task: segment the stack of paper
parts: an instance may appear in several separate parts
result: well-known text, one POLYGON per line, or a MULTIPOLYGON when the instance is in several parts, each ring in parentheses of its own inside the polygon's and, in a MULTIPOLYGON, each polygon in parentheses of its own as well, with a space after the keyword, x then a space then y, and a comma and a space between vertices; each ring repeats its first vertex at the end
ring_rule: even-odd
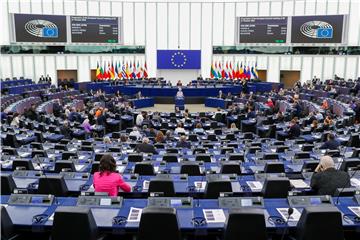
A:
POLYGON ((310 187, 304 180, 298 179, 292 179, 294 180, 290 180, 290 184, 295 188, 310 188, 310 187))
POLYGON ((149 189, 149 185, 150 181, 144 180, 143 183, 143 188, 142 186, 143 190, 148 190, 149 189))
POLYGON ((261 182, 257 181, 246 181, 247 185, 249 186, 252 191, 261 191, 263 187, 263 184, 261 182))
POLYGON ((351 210, 357 217, 360 217, 360 207, 348 207, 350 211, 351 210))
POLYGON ((288 208, 276 208, 277 210, 285 221, 299 221, 301 214, 296 208, 293 208, 293 212, 291 216, 289 218, 288 213, 288 208))
POLYGON ((207 223, 225 223, 226 219, 224 212, 222 209, 203 209, 203 213, 207 223))
POLYGON ((351 185, 357 188, 360 188, 360 180, 356 178, 351 178, 350 183, 351 181, 351 185))
POLYGON ((140 222, 141 215, 142 213, 142 209, 140 208, 135 208, 131 207, 127 220, 127 222, 140 222))
POLYGON ((205 190, 205 189, 207 182, 203 181, 195 181, 194 183, 196 190, 205 190))

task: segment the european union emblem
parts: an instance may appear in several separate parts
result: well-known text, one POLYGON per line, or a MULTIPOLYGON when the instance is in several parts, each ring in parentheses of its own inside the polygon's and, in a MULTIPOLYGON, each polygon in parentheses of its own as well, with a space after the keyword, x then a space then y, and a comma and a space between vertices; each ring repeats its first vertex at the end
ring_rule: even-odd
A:
POLYGON ((45 27, 42 29, 43 33, 43 37, 46 38, 57 38, 58 36, 58 30, 57 28, 49 27, 45 27))
POLYGON ((331 28, 318 28, 317 31, 317 38, 332 38, 333 36, 333 29, 331 28))
POLYGON ((157 68, 160 69, 200 69, 201 67, 201 51, 199 50, 158 50, 157 53, 157 68))

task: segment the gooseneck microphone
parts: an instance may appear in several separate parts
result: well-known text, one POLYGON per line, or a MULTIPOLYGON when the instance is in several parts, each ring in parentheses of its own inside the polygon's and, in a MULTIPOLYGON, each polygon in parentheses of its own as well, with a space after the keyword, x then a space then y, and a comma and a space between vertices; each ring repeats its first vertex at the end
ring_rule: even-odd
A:
POLYGON ((288 215, 285 223, 286 225, 285 229, 284 230, 281 237, 281 240, 283 240, 287 232, 288 228, 288 222, 290 218, 294 211, 294 209, 290 207, 288 209, 288 215))
MULTIPOLYGON (((347 183, 346 182, 339 192, 336 199, 336 204, 338 205, 339 203, 339 199, 341 195, 341 194, 347 186, 349 184, 347 183)), ((359 170, 360 169, 360 165, 358 165, 357 164, 356 169, 352 174, 350 177, 350 181, 352 179, 359 170)))

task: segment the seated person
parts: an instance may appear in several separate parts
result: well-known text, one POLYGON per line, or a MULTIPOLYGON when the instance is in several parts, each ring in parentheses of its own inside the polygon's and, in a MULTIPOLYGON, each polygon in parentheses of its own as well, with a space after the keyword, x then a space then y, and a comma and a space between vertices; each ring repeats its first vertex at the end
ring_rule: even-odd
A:
POLYGON ((204 132, 204 130, 201 123, 197 123, 193 131, 194 133, 199 134, 203 134, 204 132))
POLYGON ((253 109, 253 107, 250 107, 248 108, 247 119, 253 118, 256 118, 256 113, 253 109))
POLYGON ((63 137, 66 139, 71 139, 71 130, 69 126, 69 122, 65 120, 63 123, 63 126, 60 127, 60 133, 65 136, 63 137))
POLYGON ((149 143, 149 139, 145 137, 144 136, 142 143, 136 145, 136 146, 134 150, 134 151, 142 153, 148 153, 157 154, 157 152, 154 146, 150 144, 149 143))
POLYGON ((219 90, 217 98, 224 99, 225 97, 222 91, 223 90, 219 90))
POLYGON ((25 112, 25 116, 31 120, 36 120, 37 118, 36 107, 34 104, 30 106, 32 107, 30 108, 25 112))
POLYGON ((178 135, 179 134, 185 134, 185 130, 182 123, 178 123, 177 126, 177 127, 174 131, 174 133, 178 135))
POLYGON ((165 137, 162 131, 158 131, 155 138, 155 142, 158 143, 165 143, 166 138, 165 137))
POLYGON ((10 126, 17 128, 19 128, 20 120, 19 113, 15 112, 13 115, 12 122, 11 120, 10 126))
POLYGON ((239 130, 236 125, 236 123, 231 123, 230 127, 230 131, 238 131, 239 130))
POLYGON ((233 100, 233 96, 232 96, 231 92, 228 92, 227 96, 226 97, 227 100, 233 100))
POLYGON ((191 143, 186 141, 187 139, 185 135, 182 135, 176 145, 177 148, 185 148, 190 149, 191 147, 191 143))
POLYGON ((111 137, 105 136, 103 139, 103 143, 106 144, 111 144, 112 142, 110 138, 111 137))
POLYGON ((117 196, 120 189, 125 192, 131 192, 131 186, 123 180, 122 176, 116 171, 116 163, 114 159, 111 155, 103 155, 100 161, 99 171, 94 173, 94 177, 93 184, 96 192, 106 192, 110 196, 117 196))
POLYGON ((143 137, 142 136, 140 132, 137 127, 133 127, 133 130, 130 132, 129 137, 134 137, 137 139, 135 140, 139 140, 143 137))
POLYGON ((274 108, 274 104, 271 98, 268 98, 267 102, 264 104, 266 105, 272 109, 274 108))
POLYGON ((301 130, 299 125, 298 124, 296 119, 294 119, 296 118, 292 119, 290 123, 290 127, 287 133, 288 133, 288 137, 292 139, 295 138, 299 137, 301 133, 301 130))
POLYGON ((320 149, 324 149, 335 150, 339 148, 340 144, 335 138, 335 135, 331 133, 330 132, 327 136, 327 140, 320 148, 320 149))
POLYGON ((324 99, 322 103, 321 108, 325 110, 329 109, 329 105, 328 101, 324 99))
POLYGON ((315 170, 315 172, 312 176, 310 185, 312 189, 316 191, 318 195, 330 195, 334 196, 337 188, 341 188, 350 187, 350 177, 346 172, 335 169, 335 165, 333 159, 329 156, 324 156, 320 158, 320 162, 315 170))

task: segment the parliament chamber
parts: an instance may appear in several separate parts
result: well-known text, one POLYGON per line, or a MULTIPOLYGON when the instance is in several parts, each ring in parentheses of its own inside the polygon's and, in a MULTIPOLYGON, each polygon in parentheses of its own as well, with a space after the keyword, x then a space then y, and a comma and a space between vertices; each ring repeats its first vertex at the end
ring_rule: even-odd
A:
POLYGON ((183 240, 213 239, 218 240, 360 240, 360 54, 360 3, 355 0, 300 0, 182 1, 66 0, 38 1, 3 0, 1 4, 3 33, 0 37, 1 145, 1 239, 92 240, 96 239, 183 240))

